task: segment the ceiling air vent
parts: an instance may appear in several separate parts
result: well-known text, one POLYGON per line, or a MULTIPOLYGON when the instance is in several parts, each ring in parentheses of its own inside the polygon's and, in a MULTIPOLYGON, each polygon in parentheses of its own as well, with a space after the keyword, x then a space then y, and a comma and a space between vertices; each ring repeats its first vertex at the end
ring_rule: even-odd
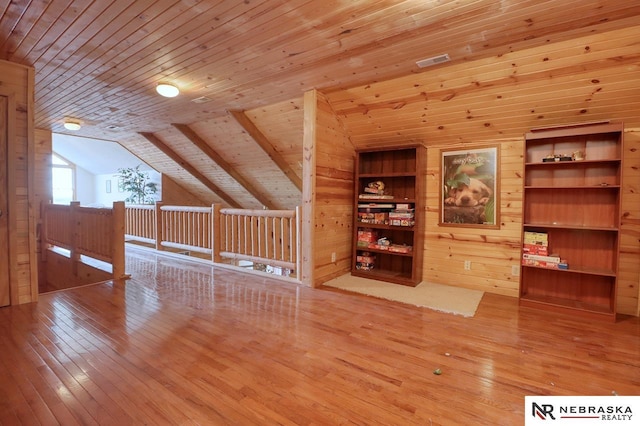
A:
POLYGON ((214 100, 205 96, 201 96, 192 100, 192 102, 199 104, 204 103, 206 103, 211 101, 214 100))
POLYGON ((450 58, 448 54, 444 54, 437 56, 417 61, 416 64, 419 68, 423 68, 442 63, 450 61, 450 58))

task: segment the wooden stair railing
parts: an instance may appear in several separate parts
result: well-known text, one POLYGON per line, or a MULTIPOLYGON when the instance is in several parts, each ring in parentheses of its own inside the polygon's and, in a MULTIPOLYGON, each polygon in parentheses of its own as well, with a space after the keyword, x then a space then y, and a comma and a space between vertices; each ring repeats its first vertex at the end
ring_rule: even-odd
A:
POLYGON ((42 206, 43 214, 42 243, 48 247, 54 246, 69 250, 73 272, 77 273, 77 265, 82 255, 110 264, 112 268, 112 279, 126 279, 124 243, 125 239, 125 209, 124 202, 114 202, 112 208, 104 208, 82 207, 79 202, 73 202, 69 205, 46 204, 42 206))
POLYGON ((295 271, 296 276, 300 277, 300 210, 298 206, 295 210, 261 210, 222 208, 219 204, 208 207, 170 206, 157 202, 155 206, 147 205, 126 205, 126 239, 153 244, 158 251, 170 248, 201 253, 211 255, 212 263, 224 263, 226 259, 237 263, 242 260, 295 271))

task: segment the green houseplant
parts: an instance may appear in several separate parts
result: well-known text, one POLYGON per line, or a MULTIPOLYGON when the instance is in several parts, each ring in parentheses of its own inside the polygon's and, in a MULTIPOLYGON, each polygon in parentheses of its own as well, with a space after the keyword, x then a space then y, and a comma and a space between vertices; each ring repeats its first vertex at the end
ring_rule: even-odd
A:
POLYGON ((128 203, 137 204, 154 204, 154 199, 153 195, 157 193, 157 184, 151 181, 148 173, 140 170, 140 164, 134 168, 119 168, 116 176, 118 179, 118 184, 121 185, 123 191, 129 193, 129 195, 124 201, 128 203))

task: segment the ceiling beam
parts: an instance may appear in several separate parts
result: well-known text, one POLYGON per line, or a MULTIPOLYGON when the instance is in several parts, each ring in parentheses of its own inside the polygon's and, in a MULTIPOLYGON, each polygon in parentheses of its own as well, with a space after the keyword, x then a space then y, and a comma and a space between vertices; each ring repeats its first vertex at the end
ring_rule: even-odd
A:
POLYGON ((264 151, 276 164, 295 186, 302 192, 302 181, 295 172, 288 164, 286 160, 278 153, 269 140, 257 127, 243 111, 237 111, 231 110, 230 113, 244 129, 258 144, 264 151))
POLYGON ((179 131, 215 163, 235 180, 257 200, 264 206, 270 209, 274 209, 275 207, 271 201, 246 179, 241 175, 223 158, 201 137, 191 128, 187 124, 172 123, 173 126, 179 131))
POLYGON ((209 189, 225 201, 232 207, 239 208, 243 208, 234 199, 227 194, 200 172, 192 165, 173 150, 152 133, 140 132, 139 134, 147 139, 151 143, 183 168, 189 173, 203 184, 209 189))

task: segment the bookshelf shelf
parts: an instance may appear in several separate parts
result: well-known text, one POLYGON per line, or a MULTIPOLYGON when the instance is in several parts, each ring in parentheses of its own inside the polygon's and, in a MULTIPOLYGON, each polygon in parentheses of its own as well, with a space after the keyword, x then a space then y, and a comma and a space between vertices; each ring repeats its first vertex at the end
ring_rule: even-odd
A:
POLYGON ((421 281, 422 271, 423 221, 423 185, 426 155, 426 149, 421 145, 368 150, 359 150, 356 157, 355 174, 354 225, 352 256, 352 275, 411 286, 415 286, 421 281), (384 188, 376 191, 380 182, 384 188))
POLYGON ((523 206, 523 242, 520 281, 520 304, 550 310, 568 311, 587 317, 615 320, 618 269, 623 130, 622 123, 598 123, 561 129, 539 130, 525 134, 523 206), (541 161, 556 155, 565 159, 573 154, 581 161, 541 161), (540 255, 534 260, 528 255, 534 252, 540 255))

